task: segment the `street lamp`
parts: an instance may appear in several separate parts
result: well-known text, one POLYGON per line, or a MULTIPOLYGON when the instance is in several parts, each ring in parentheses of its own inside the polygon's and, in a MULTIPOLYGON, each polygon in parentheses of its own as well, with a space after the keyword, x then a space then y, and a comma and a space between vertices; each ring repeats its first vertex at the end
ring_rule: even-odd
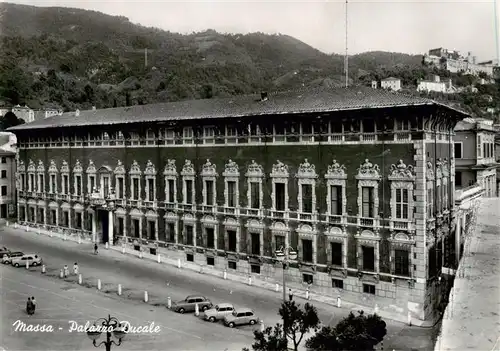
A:
POLYGON ((91 326, 87 332, 87 336, 93 341, 93 347, 99 347, 104 344, 106 351, 110 351, 112 345, 120 346, 127 332, 125 327, 121 324, 119 320, 114 317, 112 317, 109 314, 107 318, 101 318, 95 321, 93 326, 91 326), (97 345, 97 341, 100 337, 103 332, 107 333, 106 334, 106 339, 98 344, 97 345), (117 343, 113 338, 113 337, 118 340, 117 343))
POLYGON ((276 259, 280 262, 282 263, 283 269, 283 302, 286 302, 286 277, 285 273, 287 268, 288 268, 289 262, 291 260, 296 260, 297 258, 297 253, 294 249, 290 247, 285 249, 281 246, 275 253, 276 259))

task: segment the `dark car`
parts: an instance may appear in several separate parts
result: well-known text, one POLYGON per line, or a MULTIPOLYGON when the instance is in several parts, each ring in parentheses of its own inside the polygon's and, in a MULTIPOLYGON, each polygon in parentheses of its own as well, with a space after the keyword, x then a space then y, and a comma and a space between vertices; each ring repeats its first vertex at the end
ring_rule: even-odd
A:
POLYGON ((186 312, 194 312, 196 308, 197 303, 200 311, 205 311, 212 308, 213 304, 210 300, 203 296, 198 296, 192 295, 194 296, 189 296, 184 300, 173 303, 171 309, 174 311, 182 314, 186 312))
POLYGON ((11 253, 4 254, 2 258, 2 263, 5 264, 11 264, 13 258, 20 257, 24 255, 24 253, 22 252, 9 252, 11 253))
POLYGON ((2 257, 6 254, 9 254, 10 252, 11 251, 7 248, 5 247, 1 247, 3 248, 0 248, 0 257, 2 257))

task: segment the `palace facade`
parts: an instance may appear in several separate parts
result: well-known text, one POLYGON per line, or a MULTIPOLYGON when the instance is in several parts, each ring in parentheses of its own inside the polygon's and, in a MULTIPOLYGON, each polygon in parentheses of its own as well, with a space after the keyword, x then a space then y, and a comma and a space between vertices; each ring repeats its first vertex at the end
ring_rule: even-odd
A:
POLYGON ((202 100, 67 113, 10 129, 18 136, 18 219, 21 223, 90 236, 97 241, 113 244, 126 242, 137 249, 144 248, 155 254, 161 252, 201 264, 272 279, 281 279, 282 267, 275 257, 297 252, 297 258, 288 262, 287 279, 297 284, 310 283, 313 291, 328 295, 344 294, 347 300, 372 300, 383 308, 424 320, 433 317, 442 267, 456 264, 454 240, 454 146, 452 138, 455 124, 468 115, 430 100, 360 87, 346 89, 327 89, 202 100))

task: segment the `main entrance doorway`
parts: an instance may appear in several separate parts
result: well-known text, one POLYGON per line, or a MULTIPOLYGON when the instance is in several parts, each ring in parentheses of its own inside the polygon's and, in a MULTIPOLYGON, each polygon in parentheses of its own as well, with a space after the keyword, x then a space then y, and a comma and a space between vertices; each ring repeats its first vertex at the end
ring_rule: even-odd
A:
POLYGON ((100 228, 98 228, 98 232, 102 233, 101 237, 102 241, 102 243, 107 243, 109 240, 109 215, 108 211, 102 210, 98 210, 97 213, 97 218, 98 224, 100 228))

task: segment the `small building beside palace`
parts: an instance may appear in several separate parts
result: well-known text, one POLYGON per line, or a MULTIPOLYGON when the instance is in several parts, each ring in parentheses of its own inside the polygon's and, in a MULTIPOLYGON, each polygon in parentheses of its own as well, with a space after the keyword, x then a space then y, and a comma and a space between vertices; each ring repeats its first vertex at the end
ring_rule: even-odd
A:
POLYGON ((454 179, 455 171, 453 129, 467 114, 431 100, 362 87, 336 89, 299 90, 282 93, 177 102, 97 110, 68 113, 12 128, 19 141, 18 169, 19 185, 18 219, 20 223, 91 237, 98 242, 121 243, 156 254, 160 253, 224 270, 280 280, 283 268, 276 257, 298 257, 289 261, 286 278, 292 286, 309 283, 313 292, 363 304, 377 305, 381 309, 423 320, 433 318, 443 292, 440 278, 443 267, 456 267, 454 179))

